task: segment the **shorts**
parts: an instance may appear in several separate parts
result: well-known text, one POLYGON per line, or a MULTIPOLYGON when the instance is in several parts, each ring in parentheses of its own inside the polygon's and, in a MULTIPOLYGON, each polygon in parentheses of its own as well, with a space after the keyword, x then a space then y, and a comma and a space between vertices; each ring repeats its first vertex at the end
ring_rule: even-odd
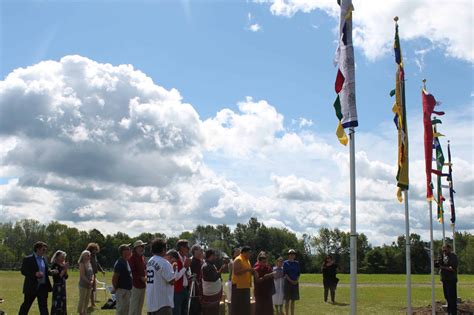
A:
POLYGON ((288 301, 289 300, 295 301, 300 299, 299 294, 299 284, 293 284, 289 282, 289 281, 285 279, 284 286, 284 300, 288 301))

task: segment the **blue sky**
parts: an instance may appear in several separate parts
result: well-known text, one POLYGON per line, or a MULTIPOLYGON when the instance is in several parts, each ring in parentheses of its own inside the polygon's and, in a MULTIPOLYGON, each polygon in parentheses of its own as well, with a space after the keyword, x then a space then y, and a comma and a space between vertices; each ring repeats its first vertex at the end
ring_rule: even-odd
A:
MULTIPOLYGON (((346 149, 337 145, 333 132, 337 123, 332 106, 335 96, 333 88, 336 71, 332 62, 336 46, 336 22, 329 9, 315 7, 305 11, 294 7, 295 14, 283 14, 272 6, 279 1, 264 3, 245 1, 37 1, 14 1, 2 0, 1 5, 1 53, 0 74, 3 81, 15 69, 34 65, 45 60, 58 61, 66 55, 80 55, 101 64, 108 63, 113 65, 130 64, 153 79, 154 83, 168 90, 175 88, 181 93, 183 103, 190 103, 202 121, 215 119, 217 112, 227 108, 239 115, 238 104, 250 96, 255 103, 263 99, 284 118, 283 127, 275 129, 274 135, 278 140, 293 132, 303 138, 309 135, 319 137, 324 145, 334 146, 328 160, 334 160, 334 154, 346 153, 346 149), (297 121, 302 117, 314 123, 300 128, 297 121), (261 28, 257 31, 250 30, 250 26, 257 24, 261 28)), ((450 47, 460 50, 449 38, 435 39, 414 34, 413 29, 419 27, 410 17, 404 25, 404 16, 399 16, 406 73, 408 115, 415 119, 421 116, 420 86, 423 78, 428 78, 428 88, 443 104, 443 109, 448 113, 467 113, 463 118, 464 126, 471 126, 471 134, 464 135, 469 146, 462 149, 464 161, 468 164, 474 160, 472 152, 472 102, 473 84, 472 57, 453 56, 450 47), (411 40, 404 40, 404 31, 411 40)), ((387 155, 382 152, 370 152, 371 141, 382 134, 395 136, 391 110, 393 100, 388 95, 394 84, 395 67, 393 53, 385 48, 393 39, 393 30, 377 49, 377 43, 356 44, 356 87, 360 132, 367 136, 361 140, 361 147, 370 159, 384 162, 393 167, 395 153, 387 155)), ((290 154, 282 153, 286 158, 272 159, 272 168, 262 159, 261 164, 253 158, 259 155, 258 148, 252 148, 252 155, 235 157, 232 153, 218 148, 202 151, 203 162, 216 175, 234 183, 244 192, 253 195, 267 192, 270 199, 276 196, 269 190, 272 182, 271 176, 290 176, 318 182, 318 174, 304 171, 325 158, 317 157, 300 165, 290 154)), ((4 187, 15 178, 22 178, 29 168, 20 165, 15 171, 2 171, 0 182, 4 187)), ((270 216, 269 224, 286 225, 298 232, 317 229, 320 225, 302 226, 270 216)), ((466 201, 465 206, 472 214, 472 201, 466 201)), ((247 213, 237 216, 238 220, 245 221, 247 213)), ((386 23, 382 28, 393 27, 393 20, 386 23)), ((466 40, 472 42, 472 31, 466 40)), ((52 172, 45 170, 40 177, 52 172)), ((377 147, 389 145, 378 143, 377 147)), ((469 17, 472 26, 472 11, 469 17)), ((302 206, 299 200, 295 207, 302 206)))

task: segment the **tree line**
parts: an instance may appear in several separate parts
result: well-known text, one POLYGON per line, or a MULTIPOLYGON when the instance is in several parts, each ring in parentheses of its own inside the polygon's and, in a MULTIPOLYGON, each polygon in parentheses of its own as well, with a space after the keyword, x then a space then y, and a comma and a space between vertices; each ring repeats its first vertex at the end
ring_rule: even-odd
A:
MULTIPOLYGON (((298 252, 298 257, 303 273, 319 273, 324 256, 330 253, 339 265, 342 273, 350 273, 350 233, 335 229, 321 228, 316 235, 304 234, 300 237, 286 228, 268 227, 253 217, 246 223, 238 223, 233 231, 228 225, 198 225, 193 231, 186 231, 177 236, 168 236, 159 232, 154 233, 144 232, 134 237, 121 232, 106 236, 96 229, 85 231, 54 221, 44 225, 36 220, 26 219, 11 223, 0 223, 0 269, 18 269, 23 257, 31 253, 33 244, 38 240, 45 241, 49 247, 49 256, 59 248, 68 254, 68 261, 74 264, 89 242, 99 243, 101 250, 97 257, 104 268, 112 268, 118 254, 117 249, 120 244, 132 243, 139 239, 147 243, 156 238, 166 239, 169 247, 174 247, 178 239, 188 239, 191 244, 199 244, 206 248, 214 248, 230 256, 233 248, 248 244, 253 250, 252 262, 260 250, 265 250, 273 261, 280 256, 286 257, 285 253, 291 248, 298 252)), ((405 273, 405 236, 399 236, 391 245, 372 246, 364 233, 358 234, 357 249, 358 268, 360 273, 405 273)), ((474 234, 456 232, 456 251, 460 261, 459 273, 474 274, 474 234)), ((430 273, 429 243, 422 240, 419 234, 410 234, 411 246, 412 274, 430 273)), ((439 252, 443 242, 438 239, 435 243, 435 253, 439 252)), ((152 256, 147 247, 145 255, 152 256)))

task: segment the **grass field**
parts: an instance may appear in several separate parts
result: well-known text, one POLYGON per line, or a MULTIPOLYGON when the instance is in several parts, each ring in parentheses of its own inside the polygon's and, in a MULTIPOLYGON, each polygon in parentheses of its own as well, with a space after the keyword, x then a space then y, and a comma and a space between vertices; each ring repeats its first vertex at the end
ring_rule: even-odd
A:
MULTIPOLYGON (((358 314, 401 314, 406 304, 405 275, 373 275, 359 274, 358 279, 358 314)), ((297 302, 296 314, 347 314, 349 310, 349 275, 339 274, 340 282, 336 294, 336 305, 322 303, 323 298, 322 277, 318 274, 305 274, 301 276, 300 292, 301 300, 297 302)), ((5 301, 0 308, 8 314, 17 314, 23 298, 21 291, 23 278, 19 272, 0 271, 0 295, 5 301)), ((430 280, 430 275, 412 275, 413 286, 412 290, 413 294, 412 299, 414 307, 429 305, 431 297, 430 280)), ((71 272, 68 281, 68 314, 76 314, 76 310, 78 295, 77 290, 78 272, 71 272)), ((463 299, 474 300, 474 275, 460 275, 458 286, 458 295, 463 299)), ((436 300, 443 300, 442 287, 437 276, 436 281, 436 300)), ((103 305, 105 301, 105 293, 100 291, 98 297, 100 301, 97 305, 103 305)), ((96 310, 91 314, 114 314, 114 311, 96 310)), ((36 302, 32 307, 30 314, 38 314, 36 302)), ((110 284, 111 274, 106 274, 106 280, 110 284)))

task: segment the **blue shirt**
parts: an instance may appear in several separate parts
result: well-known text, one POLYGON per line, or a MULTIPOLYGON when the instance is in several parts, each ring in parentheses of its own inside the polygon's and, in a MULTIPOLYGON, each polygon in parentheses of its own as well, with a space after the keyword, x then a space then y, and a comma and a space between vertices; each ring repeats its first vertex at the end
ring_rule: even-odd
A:
POLYGON ((296 281, 300 275, 300 267, 298 261, 293 261, 285 260, 283 266, 283 271, 284 275, 288 275, 291 280, 296 281))
POLYGON ((116 262, 114 266, 114 273, 118 273, 119 275, 117 288, 119 288, 127 290, 131 290, 132 288, 132 274, 131 269, 127 261, 122 258, 119 258, 116 262))
POLYGON ((39 269, 39 271, 43 273, 43 277, 42 278, 38 278, 38 282, 39 284, 43 284, 45 283, 46 269, 44 260, 42 256, 38 256, 35 252, 34 255, 39 269))

